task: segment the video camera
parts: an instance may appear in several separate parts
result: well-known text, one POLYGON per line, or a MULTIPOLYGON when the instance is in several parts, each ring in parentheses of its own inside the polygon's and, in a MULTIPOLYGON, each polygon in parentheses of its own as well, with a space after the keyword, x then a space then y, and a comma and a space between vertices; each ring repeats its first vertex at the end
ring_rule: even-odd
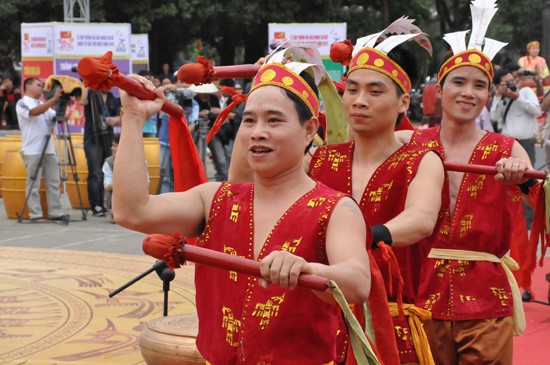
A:
POLYGON ((192 101, 196 93, 193 91, 186 88, 177 88, 175 92, 176 100, 179 105, 183 108, 190 107, 192 106, 192 101))
MULTIPOLYGON (((62 92, 61 96, 55 104, 55 108, 56 114, 64 116, 65 114, 66 107, 69 102, 71 97, 80 97, 82 94, 82 87, 74 87, 70 93, 62 92)), ((61 81, 54 78, 57 76, 50 76, 46 81, 44 89, 44 95, 47 100, 51 99, 56 93, 59 88, 63 88, 61 81), (48 90, 46 86, 49 86, 49 90, 48 90)), ((73 83, 81 83, 78 79, 67 76, 64 76, 64 82, 73 83)))
POLYGON ((509 80, 511 81, 506 81, 506 87, 513 92, 516 92, 517 91, 517 87, 515 83, 514 82, 514 81, 509 80))

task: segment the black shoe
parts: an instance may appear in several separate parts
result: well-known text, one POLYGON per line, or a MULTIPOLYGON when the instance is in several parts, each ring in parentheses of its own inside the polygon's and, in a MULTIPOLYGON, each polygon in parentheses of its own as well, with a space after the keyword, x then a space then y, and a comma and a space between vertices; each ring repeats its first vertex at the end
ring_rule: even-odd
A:
POLYGON ((45 218, 41 217, 36 217, 34 218, 30 218, 30 223, 47 223, 47 220, 45 218))
POLYGON ((93 210, 92 211, 93 216, 98 217, 106 217, 106 212, 105 214, 104 208, 103 208, 99 206, 95 206, 93 210))
POLYGON ((55 217, 49 217, 48 220, 51 221, 58 223, 64 224, 68 224, 70 220, 70 216, 67 214, 65 215, 63 215, 55 217))
POLYGON ((526 289, 528 290, 525 290, 521 297, 523 302, 531 302, 533 300, 533 296, 530 290, 526 289))

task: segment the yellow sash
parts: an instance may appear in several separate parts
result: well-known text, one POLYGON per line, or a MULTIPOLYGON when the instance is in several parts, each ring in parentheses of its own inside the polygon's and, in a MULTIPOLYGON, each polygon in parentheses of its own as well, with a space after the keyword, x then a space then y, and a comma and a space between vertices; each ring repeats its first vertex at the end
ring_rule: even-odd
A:
POLYGON ((518 336, 524 332, 526 325, 525 316, 519 288, 511 270, 518 270, 519 266, 515 260, 508 256, 504 256, 500 258, 492 254, 483 252, 450 249, 432 248, 428 256, 430 258, 453 260, 478 261, 487 261, 501 264, 505 272, 511 288, 513 303, 513 321, 514 325, 513 330, 513 335, 518 336))
MULTIPOLYGON (((427 336, 424 330, 422 321, 431 320, 431 313, 428 311, 410 304, 405 303, 403 306, 403 310, 408 319, 411 330, 412 341, 419 361, 419 365, 434 365, 435 363, 433 359, 427 336)), ((390 315, 393 317, 399 317, 398 307, 395 302, 389 302, 390 315)))

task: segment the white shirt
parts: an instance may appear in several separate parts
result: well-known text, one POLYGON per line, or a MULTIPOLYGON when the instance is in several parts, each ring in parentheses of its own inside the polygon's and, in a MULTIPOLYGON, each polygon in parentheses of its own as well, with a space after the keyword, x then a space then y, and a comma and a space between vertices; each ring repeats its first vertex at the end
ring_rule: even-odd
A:
MULTIPOLYGON (((16 103, 16 110, 19 124, 22 136, 22 146, 21 151, 26 155, 41 155, 46 140, 46 136, 50 135, 51 131, 51 123, 56 115, 56 111, 49 109, 40 115, 30 116, 30 111, 41 104, 41 101, 25 95, 25 96, 16 103)), ((50 138, 46 151, 47 154, 55 154, 53 138, 50 138)))
MULTIPOLYGON (((519 97, 514 101, 510 107, 504 124, 502 127, 502 134, 521 140, 535 138, 538 130, 537 117, 542 114, 539 101, 534 90, 528 87, 524 87, 519 90, 519 97)), ((497 120, 501 124, 508 103, 512 100, 508 98, 495 97, 492 105, 490 114, 492 120, 497 120)))

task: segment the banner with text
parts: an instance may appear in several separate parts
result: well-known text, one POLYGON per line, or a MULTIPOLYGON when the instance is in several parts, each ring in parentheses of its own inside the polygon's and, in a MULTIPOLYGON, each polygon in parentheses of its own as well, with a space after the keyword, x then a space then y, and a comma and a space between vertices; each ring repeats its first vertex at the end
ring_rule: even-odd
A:
POLYGON ((331 44, 340 41, 345 40, 347 36, 347 23, 268 23, 268 46, 270 51, 288 40, 300 44, 317 46, 329 75, 334 80, 340 81, 344 71, 344 67, 340 64, 332 62, 329 58, 331 44))

